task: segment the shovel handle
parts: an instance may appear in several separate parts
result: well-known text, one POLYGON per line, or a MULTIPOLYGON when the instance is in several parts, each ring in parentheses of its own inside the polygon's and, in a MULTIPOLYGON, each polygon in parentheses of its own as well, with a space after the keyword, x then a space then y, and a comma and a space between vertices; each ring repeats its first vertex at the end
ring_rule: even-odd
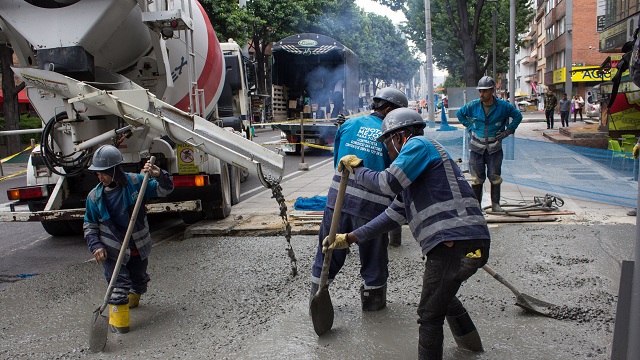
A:
MULTIPOLYGON (((150 175, 149 172, 146 172, 138 194, 136 202, 133 209, 127 231, 123 240, 119 254, 108 287, 103 303, 99 310, 101 314, 106 307, 109 299, 114 289, 116 280, 118 276, 129 242, 136 221, 137 215, 142 205, 150 175)), ((151 156, 149 161, 153 167, 155 160, 155 156, 151 156)))
POLYGON ((487 264, 485 264, 482 268, 499 282, 504 285, 512 291, 516 297, 520 297, 521 293, 512 285, 505 279, 487 264))
MULTIPOLYGON (((343 169, 341 176, 340 182, 333 213, 329 234, 328 237, 334 242, 338 230, 342 207, 349 176, 349 172, 347 169, 343 169)), ((324 255, 323 265, 320 280, 319 289, 323 289, 326 285, 328 281, 329 269, 332 256, 332 250, 328 250, 324 255)))

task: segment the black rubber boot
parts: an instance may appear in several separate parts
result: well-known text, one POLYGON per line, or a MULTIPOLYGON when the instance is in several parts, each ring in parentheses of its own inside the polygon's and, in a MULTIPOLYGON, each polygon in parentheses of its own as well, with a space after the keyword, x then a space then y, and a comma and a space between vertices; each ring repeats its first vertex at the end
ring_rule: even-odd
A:
POLYGON ((467 311, 462 314, 457 316, 445 316, 456 343, 460 348, 476 352, 480 352, 484 351, 479 334, 467 311))
POLYGON ((500 205, 500 184, 494 185, 496 184, 491 184, 491 196, 492 206, 491 208, 493 212, 504 212, 503 208, 500 205))
POLYGON ((483 189, 483 185, 481 184, 479 185, 472 185, 472 189, 481 207, 482 201, 483 189))
POLYGON ((377 311, 382 309, 386 307, 386 291, 387 287, 385 283, 385 285, 379 288, 373 289, 365 289, 362 285, 360 289, 361 293, 362 311, 377 311))
POLYGON ((418 360, 442 360, 443 358, 443 349, 441 348, 438 350, 430 350, 423 348, 419 343, 418 348, 418 360))
POLYGON ((402 227, 398 227, 388 233, 389 241, 389 245, 393 247, 397 247, 401 246, 402 227))

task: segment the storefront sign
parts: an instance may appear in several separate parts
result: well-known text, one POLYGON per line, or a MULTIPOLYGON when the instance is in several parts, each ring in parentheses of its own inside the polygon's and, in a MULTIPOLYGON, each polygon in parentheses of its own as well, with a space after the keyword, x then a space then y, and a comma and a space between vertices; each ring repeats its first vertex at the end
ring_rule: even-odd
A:
MULTIPOLYGON (((601 72, 599 67, 595 66, 577 66, 572 68, 572 74, 571 81, 575 83, 576 82, 593 82, 610 81, 612 77, 611 72, 607 73, 601 72)), ((553 71, 553 83, 555 84, 564 83, 566 80, 566 68, 561 68, 553 71)))

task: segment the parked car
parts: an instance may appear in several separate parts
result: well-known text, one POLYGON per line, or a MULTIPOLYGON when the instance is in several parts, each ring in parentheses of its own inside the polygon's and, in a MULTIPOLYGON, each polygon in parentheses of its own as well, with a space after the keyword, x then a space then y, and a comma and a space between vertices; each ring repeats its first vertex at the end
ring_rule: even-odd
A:
POLYGON ((585 115, 590 118, 599 118, 601 113, 600 104, 586 104, 586 110, 585 115))
POLYGON ((597 98, 597 94, 599 89, 599 85, 596 85, 591 91, 587 91, 586 94, 585 111, 585 115, 590 118, 599 118, 601 113, 600 103, 597 98))

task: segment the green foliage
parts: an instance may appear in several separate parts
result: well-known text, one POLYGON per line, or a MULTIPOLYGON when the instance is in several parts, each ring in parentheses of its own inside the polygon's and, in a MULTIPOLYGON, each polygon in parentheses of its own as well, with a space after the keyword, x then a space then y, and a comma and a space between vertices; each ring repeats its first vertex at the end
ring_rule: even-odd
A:
POLYGON ((203 5, 210 18, 220 40, 224 42, 229 36, 239 43, 248 43, 257 48, 256 59, 260 61, 259 68, 264 69, 264 60, 262 53, 270 43, 298 33, 314 32, 326 35, 339 41, 356 53, 359 59, 361 79, 380 79, 388 83, 399 81, 406 82, 416 73, 420 63, 411 52, 405 39, 388 18, 366 12, 355 5, 354 0, 248 0, 245 8, 238 8, 237 1, 227 0, 202 0, 203 5))
MULTIPOLYGON (((30 117, 26 114, 20 115, 19 129, 23 130, 28 129, 35 129, 42 128, 42 120, 38 117, 30 117)), ((34 133, 32 134, 20 134, 20 140, 21 144, 29 144, 31 138, 36 139, 36 143, 40 143, 41 139, 41 133, 34 133)), ((5 126, 4 117, 0 117, 0 131, 5 131, 5 126)))
MULTIPOLYGON (((493 44, 492 38, 493 30, 492 15, 493 9, 497 9, 497 34, 496 39, 497 47, 497 72, 504 72, 508 71, 509 50, 509 0, 499 0, 495 5, 484 0, 430 0, 431 12, 432 48, 433 57, 439 68, 444 68, 451 74, 459 74, 469 86, 474 85, 485 72, 492 67, 491 57, 493 44)), ((424 0, 375 0, 394 9, 401 10, 405 15, 407 22, 402 29, 415 44, 425 44, 425 13, 424 0)), ((516 0, 516 34, 523 33, 532 20, 534 15, 530 0, 516 0)), ((522 46, 522 40, 517 40, 516 47, 522 46)), ((419 48, 424 49, 424 45, 419 48)))

